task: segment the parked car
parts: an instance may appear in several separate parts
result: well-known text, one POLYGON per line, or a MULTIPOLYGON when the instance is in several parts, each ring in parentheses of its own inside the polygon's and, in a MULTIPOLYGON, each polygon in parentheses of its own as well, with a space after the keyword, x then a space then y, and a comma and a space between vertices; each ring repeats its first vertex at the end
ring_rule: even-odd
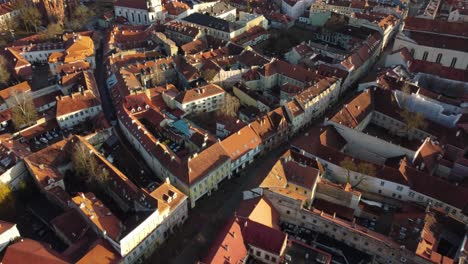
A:
POLYGON ((39 140, 44 143, 48 143, 48 140, 46 138, 42 137, 39 139, 39 140))

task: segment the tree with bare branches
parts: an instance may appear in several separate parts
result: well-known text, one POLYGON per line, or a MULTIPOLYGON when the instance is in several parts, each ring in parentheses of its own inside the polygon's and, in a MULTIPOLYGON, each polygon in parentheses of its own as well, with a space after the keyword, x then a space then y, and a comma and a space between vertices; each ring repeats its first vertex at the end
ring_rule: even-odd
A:
POLYGON ((7 59, 6 61, 5 57, 0 55, 0 83, 5 84, 7 84, 10 79, 11 75, 9 71, 8 70, 7 59))
POLYGON ((87 148, 83 143, 77 143, 73 149, 72 158, 72 163, 75 171, 79 176, 86 177, 86 182, 91 183, 96 182, 102 184, 106 183, 109 177, 109 173, 106 169, 101 167, 98 163, 91 149, 87 148))
POLYGON ((346 173, 346 181, 350 184, 352 188, 356 188, 364 182, 366 181, 366 176, 374 176, 376 175, 376 171, 375 166, 371 164, 366 162, 362 162, 358 164, 357 165, 353 158, 347 157, 342 161, 340 162, 340 166, 345 169, 346 173), (353 184, 351 182, 351 172, 356 172, 361 174, 362 175, 358 177, 357 181, 353 184))
POLYGON ((164 73, 160 70, 156 68, 155 67, 154 72, 151 77, 152 83, 155 86, 165 85, 167 83, 167 79, 164 73))
POLYGON ((94 11, 83 5, 78 5, 74 10, 72 14, 71 13, 71 18, 65 22, 68 27, 74 30, 78 30, 83 28, 90 22, 92 17, 95 15, 94 11))
POLYGON ((224 101, 222 107, 219 109, 218 114, 222 117, 237 117, 237 113, 239 109, 240 105, 240 102, 238 98, 229 94, 230 93, 225 93, 224 101))
POLYGON ((26 31, 28 32, 37 31, 37 29, 42 23, 42 15, 38 8, 36 7, 31 3, 27 1, 23 0, 15 0, 13 3, 13 8, 17 10, 19 10, 19 20, 23 23, 21 23, 26 31))
POLYGON ((406 109, 405 109, 400 112, 400 116, 402 117, 404 123, 406 124, 405 129, 406 134, 410 140, 411 138, 412 140, 412 132, 417 129, 423 129, 427 127, 427 122, 425 119, 423 114, 419 112, 412 112, 406 109))
POLYGON ((44 40, 51 40, 55 39, 63 33, 63 27, 61 24, 57 23, 50 23, 45 31, 40 33, 40 38, 44 40))
POLYGON ((30 90, 28 91, 23 91, 13 90, 7 102, 7 104, 11 111, 11 118, 14 125, 17 130, 29 125, 36 121, 38 117, 37 111, 33 101, 33 98, 30 90))

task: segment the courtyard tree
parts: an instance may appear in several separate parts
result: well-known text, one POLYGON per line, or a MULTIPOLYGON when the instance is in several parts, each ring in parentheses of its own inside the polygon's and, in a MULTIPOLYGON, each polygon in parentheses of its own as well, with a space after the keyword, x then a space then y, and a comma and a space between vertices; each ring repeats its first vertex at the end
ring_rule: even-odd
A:
POLYGON ((74 30, 78 30, 84 28, 91 20, 95 13, 89 8, 83 5, 78 5, 74 10, 70 18, 66 23, 67 23, 68 27, 74 30))
POLYGON ((412 112, 406 109, 400 111, 400 116, 402 117, 403 121, 406 125, 405 126, 405 132, 409 139, 412 139, 412 132, 417 129, 423 129, 427 127, 427 123, 425 119, 423 114, 419 112, 412 112))
POLYGON ((105 169, 100 166, 97 161, 95 155, 91 149, 87 148, 84 144, 79 142, 75 146, 72 153, 72 162, 74 169, 78 176, 84 177, 89 184, 95 182, 103 184, 107 182, 109 176, 109 172, 105 169))
POLYGON ((346 157, 342 162, 341 160, 340 165, 346 172, 346 179, 347 183, 351 185, 352 188, 356 188, 361 185, 365 181, 367 177, 365 176, 374 176, 376 175, 376 171, 375 166, 369 163, 365 162, 356 163, 355 160, 349 157, 346 157), (356 181, 353 185, 351 182, 351 172, 355 172, 361 174, 360 176, 355 175, 357 176, 356 181))
POLYGON ((155 86, 157 86, 161 85, 166 84, 167 80, 165 73, 164 73, 160 70, 156 68, 154 68, 154 72, 151 77, 152 84, 155 86))
POLYGON ((237 117, 237 113, 239 109, 240 105, 240 103, 239 99, 234 96, 230 95, 229 93, 225 93, 224 101, 222 106, 218 112, 221 117, 228 117, 232 118, 233 117, 237 117))
POLYGON ((45 40, 51 40, 56 38, 63 33, 63 27, 61 24, 57 23, 50 23, 47 27, 47 29, 43 32, 41 32, 40 37, 45 40))
POLYGON ((0 182, 0 215, 1 215, 9 219, 10 218, 14 215, 15 202, 15 198, 13 193, 10 187, 6 184, 2 182, 0 182))
POLYGON ((38 116, 36 108, 34 104, 32 95, 30 90, 26 91, 13 90, 7 102, 11 112, 11 118, 14 125, 17 130, 19 130, 22 128, 31 124, 37 120, 38 116))
POLYGON ((18 1, 15 5, 16 7, 19 11, 19 18, 24 28, 27 32, 37 31, 37 29, 42 23, 42 15, 38 8, 32 5, 25 1, 18 1))
POLYGON ((7 59, 6 61, 5 57, 0 55, 0 83, 5 84, 7 84, 10 79, 11 76, 9 71, 8 70, 7 59))

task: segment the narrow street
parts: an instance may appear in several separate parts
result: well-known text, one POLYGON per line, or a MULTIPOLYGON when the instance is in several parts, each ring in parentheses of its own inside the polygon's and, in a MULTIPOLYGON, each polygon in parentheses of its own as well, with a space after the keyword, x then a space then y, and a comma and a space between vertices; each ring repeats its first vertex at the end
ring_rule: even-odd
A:
MULTIPOLYGON (((199 200, 195 208, 189 210, 189 217, 184 225, 177 230, 146 260, 146 263, 195 263, 204 257, 215 238, 219 230, 235 212, 242 200, 243 191, 257 187, 280 156, 289 148, 289 143, 285 143, 276 149, 268 152, 259 157, 249 166, 242 172, 242 176, 236 177, 229 180, 225 180, 220 184, 219 189, 210 196, 206 196, 199 200)), ((101 98, 104 113, 109 121, 115 120, 115 113, 106 81, 106 71, 103 59, 103 43, 101 39, 101 43, 96 56, 96 70, 95 72, 101 98)), ((312 125, 323 122, 323 117, 335 111, 341 107, 341 103, 354 95, 356 86, 352 86, 342 97, 340 100, 329 108, 322 117, 315 119, 312 125)), ((121 132, 117 134, 125 148, 135 155, 135 158, 139 156, 129 143, 121 137, 121 132)), ((307 127, 300 130, 304 131, 308 129, 307 127)), ((296 136, 301 135, 300 131, 296 136)))
POLYGON ((232 216, 242 200, 242 192, 251 188, 259 181, 265 177, 278 158, 287 150, 287 146, 283 145, 275 150, 269 152, 259 157, 248 167, 244 170, 244 174, 239 177, 235 177, 230 180, 224 180, 217 191, 210 196, 205 197, 198 201, 195 209, 189 210, 189 218, 183 226, 173 234, 169 238, 165 243, 156 250, 146 263, 195 263, 203 258, 217 234, 220 228, 224 225, 228 218, 232 216))
POLYGON ((100 34, 100 43, 99 47, 96 52, 96 62, 95 77, 98 87, 100 95, 101 102, 103 109, 105 115, 110 122, 115 119, 115 113, 112 102, 110 96, 109 90, 107 89, 106 78, 107 75, 103 58, 103 32, 99 30, 100 34))

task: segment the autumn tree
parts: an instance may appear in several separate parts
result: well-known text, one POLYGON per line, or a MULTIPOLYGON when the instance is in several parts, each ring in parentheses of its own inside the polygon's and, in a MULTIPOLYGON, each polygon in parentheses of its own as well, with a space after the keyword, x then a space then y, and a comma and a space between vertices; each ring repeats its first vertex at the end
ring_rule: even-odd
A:
POLYGON ((10 109, 11 113, 11 118, 14 125, 17 130, 18 130, 36 121, 38 117, 37 111, 33 101, 33 98, 30 90, 24 91, 14 90, 10 95, 9 99, 7 100, 7 104, 10 109))
POLYGON ((357 164, 352 158, 348 157, 347 157, 342 161, 340 162, 340 166, 345 169, 346 173, 346 181, 350 184, 352 188, 355 188, 362 184, 366 179, 366 176, 374 176, 376 175, 376 171, 375 166, 369 163, 365 162, 361 162, 357 164), (351 184, 351 172, 361 173, 361 176, 357 176, 357 181, 353 184, 351 184))
POLYGON ((412 112, 406 109, 405 109, 400 112, 400 116, 402 117, 403 121, 406 125, 405 128, 407 136, 411 139, 412 137, 412 131, 416 130, 417 129, 423 129, 427 127, 427 123, 425 119, 423 114, 419 112, 412 112))
POLYGON ((154 71, 154 72, 151 77, 152 84, 155 86, 157 86, 161 85, 166 84, 167 80, 165 73, 164 73, 160 70, 155 68, 154 71))
POLYGON ((6 61, 5 57, 0 55, 0 83, 5 84, 7 84, 10 79, 11 76, 9 71, 8 70, 7 59, 6 61))
POLYGON ((220 116, 229 117, 237 117, 237 113, 239 109, 240 105, 240 103, 239 99, 234 96, 230 95, 229 93, 225 93, 224 101, 222 106, 218 112, 220 116))
POLYGON ((27 4, 23 6, 19 7, 19 17, 22 24, 27 32, 37 31, 37 28, 41 25, 42 21, 42 15, 40 11, 35 6, 27 4))
POLYGON ((71 15, 71 18, 65 23, 69 26, 68 27, 74 30, 78 30, 84 28, 91 20, 95 13, 90 9, 84 5, 80 5, 76 7, 71 15))
POLYGON ((349 157, 346 157, 345 159, 340 162, 340 167, 342 167, 346 172, 346 179, 347 183, 351 183, 351 172, 353 171, 357 171, 357 167, 353 159, 349 157))
POLYGON ((57 36, 61 35, 63 32, 63 27, 61 24, 57 23, 52 23, 48 25, 47 29, 43 32, 41 32, 40 37, 45 40, 49 40, 57 38, 57 36))
POLYGON ((3 217, 7 216, 11 217, 14 213, 15 203, 15 198, 13 193, 10 187, 6 184, 2 182, 0 182, 0 215, 5 216, 3 217))
POLYGON ((101 167, 98 163, 93 150, 89 149, 85 145, 81 143, 77 143, 73 149, 72 158, 72 163, 76 173, 80 176, 86 177, 88 183, 96 182, 101 184, 105 183, 108 179, 109 173, 106 169, 101 167))
POLYGON ((4 30, 2 31, 16 30, 18 26, 17 20, 13 18, 5 18, 7 19, 3 19, 0 24, 0 29, 4 30))

